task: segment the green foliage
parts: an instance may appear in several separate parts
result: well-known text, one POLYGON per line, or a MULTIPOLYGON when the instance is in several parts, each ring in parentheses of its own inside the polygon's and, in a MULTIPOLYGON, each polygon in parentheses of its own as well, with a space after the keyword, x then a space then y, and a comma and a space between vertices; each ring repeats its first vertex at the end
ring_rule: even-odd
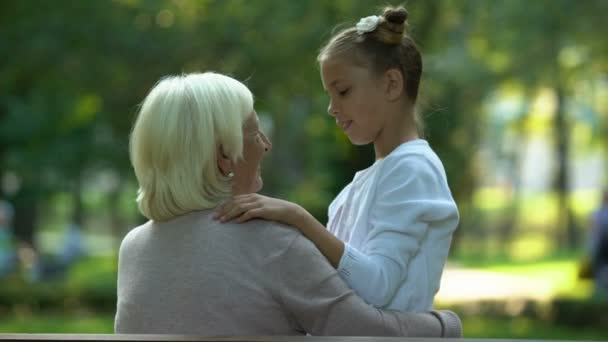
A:
MULTIPOLYGON (((48 1, 0 1, 0 20, 2 24, 0 85, 0 178, 8 170, 19 176, 21 187, 17 193, 2 194, 31 211, 17 213, 33 220, 39 207, 41 216, 34 228, 51 224, 47 217, 66 219, 71 210, 61 204, 59 212, 53 212, 57 200, 76 208, 78 201, 65 199, 82 183, 93 184, 105 172, 117 175, 118 180, 111 190, 92 189, 83 200, 89 205, 91 220, 115 214, 113 232, 125 232, 124 219, 135 217, 133 176, 128 157, 128 136, 140 101, 162 76, 185 72, 213 70, 243 79, 256 95, 256 110, 271 123, 274 148, 264 164, 265 193, 297 201, 325 223, 327 204, 357 171, 372 164, 373 149, 352 146, 326 113, 327 97, 320 84, 316 54, 337 24, 350 24, 377 11, 386 1, 211 1, 180 0, 48 1)), ((506 255, 510 218, 517 216, 517 196, 504 200, 500 220, 488 221, 473 199, 481 177, 478 158, 485 137, 498 152, 506 140, 525 140, 525 121, 535 95, 543 89, 562 88, 566 97, 585 102, 582 111, 594 125, 590 131, 593 138, 608 147, 608 123, 604 100, 593 102, 574 97, 586 92, 584 85, 604 78, 608 69, 608 46, 605 42, 604 22, 608 9, 607 0, 471 1, 437 0, 408 3, 410 32, 422 50, 425 65, 418 111, 425 117, 427 138, 445 164, 451 188, 461 212, 462 224, 457 233, 482 246, 484 237, 493 232, 501 245, 491 251, 495 255, 506 255), (485 131, 490 121, 487 105, 503 88, 518 88, 522 102, 516 118, 485 131)), ((20 278, 3 280, 0 289, 0 306, 23 305, 36 308, 93 306, 109 310, 115 302, 114 260, 88 260, 78 264, 66 282, 30 285, 20 278)), ((480 320, 479 335, 493 336, 490 329, 499 329, 504 321, 480 320)), ((478 266, 487 251, 468 243, 459 253, 470 252, 478 266)), ((520 212, 542 212, 544 222, 548 213, 536 204, 521 201, 526 208, 520 212)), ((504 155, 510 159, 508 172, 518 171, 517 155, 504 155)), ((527 327, 531 319, 508 324, 527 327)), ((57 331, 48 326, 41 326, 42 332, 57 331)), ((9 324, 20 325, 19 317, 9 324)))
POLYGON ((115 311, 116 299, 116 269, 117 261, 115 257, 97 257, 83 259, 79 261, 70 268, 65 276, 37 282, 33 282, 27 272, 13 274, 9 277, 2 280, 2 285, 0 289, 0 307, 7 311, 25 307, 29 310, 56 310, 60 308, 67 310, 75 310, 91 308, 98 310, 110 312, 115 311))
MULTIPOLYGON (((91 218, 85 221, 104 227, 110 220, 116 237, 126 230, 125 221, 136 217, 134 201, 136 189, 128 155, 128 137, 139 104, 152 86, 164 75, 213 69, 245 81, 255 94, 258 114, 272 123, 273 151, 264 164, 265 193, 295 200, 325 223, 328 203, 356 172, 374 161, 371 147, 353 147, 326 112, 327 98, 321 86, 315 55, 337 24, 352 24, 361 17, 376 13, 386 1, 317 0, 289 1, 196 0, 34 1, 0 1, 0 50, 0 179, 7 170, 19 176, 21 187, 17 193, 3 193, 26 211, 26 219, 40 217, 32 229, 51 226, 58 231, 77 205, 72 195, 82 182, 87 190, 83 200, 91 218), (87 188, 109 173, 117 176, 116 184, 104 190, 87 188)), ((549 281, 558 280, 556 294, 575 299, 586 293, 573 277, 579 255, 573 253, 517 263, 507 249, 509 220, 522 205, 521 215, 536 214, 534 220, 522 221, 528 232, 539 221, 547 222, 548 210, 536 202, 505 198, 498 210, 481 211, 474 197, 481 176, 477 157, 485 138, 493 143, 490 147, 511 159, 507 173, 517 171, 517 156, 503 151, 501 144, 510 138, 525 140, 526 121, 534 96, 543 89, 561 88, 570 108, 576 108, 592 125, 589 133, 596 144, 608 145, 608 116, 604 99, 593 102, 587 98, 608 70, 608 45, 605 41, 605 19, 608 12, 608 0, 543 0, 533 1, 435 0, 408 2, 410 32, 422 50, 425 67, 418 109, 426 121, 426 136, 445 164, 450 185, 461 212, 461 235, 464 248, 455 249, 452 259, 466 266, 549 281), (491 119, 486 105, 504 88, 517 89, 522 101, 517 118, 496 124, 487 132, 491 119), (492 234, 496 247, 483 248, 487 235, 492 234), (488 260, 490 254, 500 259, 488 260)), ((111 333, 116 299, 116 258, 109 257, 81 259, 64 279, 31 284, 21 273, 2 280, 0 288, 0 332, 44 333, 111 333)), ((578 339, 607 340, 606 321, 576 321, 582 319, 605 317, 606 307, 593 302, 558 300, 547 310, 541 306, 512 315, 504 302, 493 308, 455 307, 463 319, 466 338, 578 339)), ((576 117, 575 111, 565 116, 569 125, 576 117)), ((554 228, 541 234, 556 234, 554 228)))

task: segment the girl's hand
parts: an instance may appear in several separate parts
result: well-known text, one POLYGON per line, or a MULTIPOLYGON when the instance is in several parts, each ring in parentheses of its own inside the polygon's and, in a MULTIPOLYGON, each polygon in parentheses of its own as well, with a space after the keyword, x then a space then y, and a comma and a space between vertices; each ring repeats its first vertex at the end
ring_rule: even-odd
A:
POLYGON ((222 222, 225 222, 236 218, 236 222, 241 223, 254 218, 260 218, 279 222, 293 226, 300 207, 294 203, 253 193, 253 194, 238 195, 233 197, 226 202, 216 208, 214 217, 222 222))

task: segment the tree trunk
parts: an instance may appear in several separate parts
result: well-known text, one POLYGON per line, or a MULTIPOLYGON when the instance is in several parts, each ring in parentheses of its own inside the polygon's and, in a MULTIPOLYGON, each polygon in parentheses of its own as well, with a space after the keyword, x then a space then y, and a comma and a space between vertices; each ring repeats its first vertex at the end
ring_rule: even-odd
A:
POLYGON ((512 151, 508 157, 509 162, 508 165, 508 172, 510 183, 508 206, 504 210, 499 232, 501 244, 506 249, 512 242, 515 229, 517 225, 517 219, 520 208, 521 177, 520 168, 521 161, 520 154, 521 149, 517 148, 512 151))
POLYGON ((81 176, 77 175, 74 183, 72 191, 73 203, 72 222, 71 223, 82 229, 84 222, 84 212, 82 188, 82 183, 83 181, 81 176))
POLYGON ((118 250, 119 245, 129 228, 125 220, 120 213, 120 197, 124 186, 124 182, 121 178, 118 184, 115 189, 114 189, 108 193, 108 204, 110 212, 110 221, 112 238, 115 243, 114 247, 118 250))
POLYGON ((553 185, 553 189, 558 198, 557 219, 557 226, 559 230, 557 234, 557 247, 573 249, 578 246, 579 236, 569 203, 569 182, 570 178, 569 169, 569 130, 567 126, 565 109, 565 92, 563 87, 560 83, 556 88, 557 105, 554 122, 554 135, 556 144, 555 155, 557 166, 555 179, 553 185))
POLYGON ((36 193, 31 185, 22 184, 24 185, 21 189, 12 199, 15 211, 13 222, 13 230, 18 243, 23 243, 29 245, 35 250, 37 250, 35 239, 35 235, 37 226, 38 208, 38 203, 36 193))

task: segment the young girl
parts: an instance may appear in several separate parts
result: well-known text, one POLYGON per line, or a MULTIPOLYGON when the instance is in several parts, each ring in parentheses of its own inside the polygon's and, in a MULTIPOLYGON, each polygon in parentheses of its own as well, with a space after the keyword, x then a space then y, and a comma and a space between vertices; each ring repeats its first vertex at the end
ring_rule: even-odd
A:
POLYGON ((422 58, 414 42, 405 32, 407 13, 403 7, 385 9, 383 16, 372 16, 361 19, 357 25, 339 32, 322 48, 318 57, 323 85, 330 98, 328 110, 353 144, 358 145, 373 143, 377 160, 369 167, 356 173, 353 180, 342 190, 329 207, 329 221, 326 228, 304 209, 297 204, 256 194, 237 196, 217 209, 216 217, 223 221, 235 218, 241 223, 255 217, 283 222, 296 227, 316 245, 338 271, 347 284, 365 300, 376 307, 402 311, 426 311, 431 309, 448 253, 452 235, 458 224, 459 218, 457 207, 450 192, 442 163, 426 141, 421 138, 420 121, 414 111, 422 69, 422 58))

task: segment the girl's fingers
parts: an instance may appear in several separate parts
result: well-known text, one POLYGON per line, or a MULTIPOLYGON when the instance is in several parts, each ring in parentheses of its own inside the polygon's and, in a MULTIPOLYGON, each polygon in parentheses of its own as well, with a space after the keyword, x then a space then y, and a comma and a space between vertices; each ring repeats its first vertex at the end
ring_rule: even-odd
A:
POLYGON ((227 212, 229 213, 224 214, 220 219, 221 222, 225 222, 240 216, 249 211, 256 208, 256 204, 254 203, 243 203, 245 204, 235 205, 227 212))
POLYGON ((243 223, 249 220, 250 218, 248 214, 250 212, 245 212, 245 213, 238 217, 235 221, 238 223, 243 223))
POLYGON ((251 201, 251 198, 247 197, 249 195, 240 195, 232 198, 221 204, 216 207, 215 211, 214 218, 220 218, 224 216, 229 216, 228 214, 236 207, 251 201))
MULTIPOLYGON (((263 207, 263 196, 256 194, 247 194, 243 195, 237 195, 228 200, 217 207, 214 214, 214 219, 219 219, 222 223, 233 219, 236 217, 241 217, 245 213, 255 208, 259 208, 263 207)), ((259 217, 260 212, 256 212, 248 215, 259 215, 257 216, 245 216, 246 220, 256 217, 259 217)))
POLYGON ((214 218, 218 218, 225 215, 232 207, 233 206, 232 201, 233 200, 228 200, 224 202, 216 207, 215 211, 214 218))
POLYGON ((239 207, 232 207, 231 209, 220 217, 220 221, 223 222, 229 221, 230 220, 237 216, 239 216, 242 212, 243 211, 237 208, 239 207))
POLYGON ((247 211, 239 217, 236 221, 238 223, 242 223, 250 220, 254 218, 260 217, 261 209, 262 208, 256 208, 247 211))

